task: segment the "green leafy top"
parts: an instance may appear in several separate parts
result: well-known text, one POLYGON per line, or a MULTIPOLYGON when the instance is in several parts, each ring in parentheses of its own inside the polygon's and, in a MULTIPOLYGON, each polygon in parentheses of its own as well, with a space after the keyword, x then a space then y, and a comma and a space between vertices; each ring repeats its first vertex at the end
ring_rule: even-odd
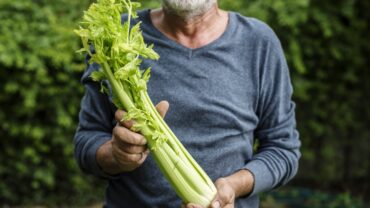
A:
POLYGON ((140 30, 140 22, 135 25, 130 29, 131 18, 137 18, 136 8, 140 7, 140 3, 123 0, 98 0, 97 3, 93 3, 90 7, 84 14, 83 20, 79 29, 74 31, 82 38, 83 48, 78 52, 86 52, 92 57, 90 61, 101 64, 106 61, 113 68, 120 78, 128 78, 124 75, 130 74, 129 71, 134 69, 141 63, 138 59, 139 56, 156 60, 160 56, 152 49, 153 45, 147 46, 144 42, 142 34, 140 30), (128 12, 128 20, 122 26, 121 19, 121 13, 128 12), (90 51, 90 43, 94 46, 96 52, 94 55, 90 51))
MULTIPOLYGON (((79 29, 74 31, 81 37, 83 48, 77 52, 82 52, 91 56, 90 63, 94 62, 102 65, 101 69, 92 73, 91 78, 96 81, 108 80, 112 88, 113 102, 119 109, 124 109, 128 112, 124 118, 127 120, 134 119, 138 122, 132 128, 136 131, 145 131, 148 137, 155 141, 152 146, 154 150, 156 145, 166 141, 161 135, 164 134, 150 115, 151 102, 147 95, 147 85, 150 75, 150 68, 144 71, 139 69, 143 58, 156 60, 160 57, 153 49, 153 45, 147 46, 144 41, 140 27, 141 21, 131 27, 130 23, 132 18, 137 18, 136 10, 140 7, 140 3, 132 2, 129 0, 98 0, 97 3, 93 3, 85 13, 79 29), (128 19, 123 24, 121 21, 121 13, 128 13, 128 19), (91 44, 96 52, 92 53, 90 48, 91 44)), ((103 91, 107 91, 102 88, 103 91)))

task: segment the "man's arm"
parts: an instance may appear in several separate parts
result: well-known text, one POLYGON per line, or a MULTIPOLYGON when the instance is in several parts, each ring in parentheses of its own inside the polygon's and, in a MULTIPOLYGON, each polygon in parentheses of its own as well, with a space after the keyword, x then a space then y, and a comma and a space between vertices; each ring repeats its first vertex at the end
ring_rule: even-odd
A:
POLYGON ((99 65, 90 63, 81 80, 85 88, 85 93, 81 103, 81 107, 79 115, 79 123, 75 135, 74 141, 75 157, 80 168, 85 172, 95 175, 99 177, 108 178, 113 177, 101 170, 96 160, 96 153, 99 147, 112 139, 112 130, 114 126, 114 109, 107 95, 100 92, 100 84, 94 81, 89 77, 92 72, 99 69, 99 65))
POLYGON ((295 110, 295 105, 292 99, 292 95, 293 91, 290 79, 289 72, 285 57, 279 41, 273 33, 268 42, 263 68, 261 70, 260 90, 257 110, 257 114, 259 118, 259 123, 254 135, 259 141, 257 152, 245 166, 244 168, 252 172, 255 177, 255 183, 252 195, 275 188, 288 182, 297 173, 298 167, 298 161, 300 157, 300 153, 299 149, 301 144, 299 139, 299 135, 296 129, 295 110))

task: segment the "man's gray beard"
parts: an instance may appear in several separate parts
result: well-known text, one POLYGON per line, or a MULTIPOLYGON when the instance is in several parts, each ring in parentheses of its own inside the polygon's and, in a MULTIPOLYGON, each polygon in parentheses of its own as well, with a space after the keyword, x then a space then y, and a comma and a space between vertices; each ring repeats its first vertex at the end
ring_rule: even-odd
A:
POLYGON ((162 0, 162 5, 166 11, 172 14, 174 14, 181 17, 186 20, 191 19, 195 17, 203 14, 210 9, 217 0, 162 0))

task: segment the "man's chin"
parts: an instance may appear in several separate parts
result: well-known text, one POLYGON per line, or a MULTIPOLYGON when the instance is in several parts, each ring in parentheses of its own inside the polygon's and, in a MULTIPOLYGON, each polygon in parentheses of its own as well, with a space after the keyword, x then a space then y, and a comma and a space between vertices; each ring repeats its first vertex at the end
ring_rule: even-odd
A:
POLYGON ((162 0, 162 5, 165 10, 170 13, 178 16, 184 19, 190 19, 203 14, 209 10, 217 0, 162 0))

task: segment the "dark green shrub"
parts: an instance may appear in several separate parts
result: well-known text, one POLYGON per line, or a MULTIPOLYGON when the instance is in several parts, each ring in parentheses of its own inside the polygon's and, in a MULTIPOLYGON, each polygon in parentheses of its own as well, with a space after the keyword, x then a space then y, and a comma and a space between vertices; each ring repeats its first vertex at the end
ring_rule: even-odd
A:
POLYGON ((0 115, 1 126, 0 131, 1 138, 0 143, 1 148, 0 157, 0 202, 6 204, 19 204, 30 203, 34 204, 57 203, 70 203, 75 200, 85 202, 97 196, 85 193, 96 193, 90 179, 85 179, 78 169, 73 158, 72 139, 76 125, 80 99, 83 92, 79 80, 84 67, 83 58, 73 52, 79 48, 79 41, 72 31, 83 10, 87 5, 88 1, 70 1, 62 0, 54 1, 4 0, 0 4, 0 104, 1 108, 0 115))

